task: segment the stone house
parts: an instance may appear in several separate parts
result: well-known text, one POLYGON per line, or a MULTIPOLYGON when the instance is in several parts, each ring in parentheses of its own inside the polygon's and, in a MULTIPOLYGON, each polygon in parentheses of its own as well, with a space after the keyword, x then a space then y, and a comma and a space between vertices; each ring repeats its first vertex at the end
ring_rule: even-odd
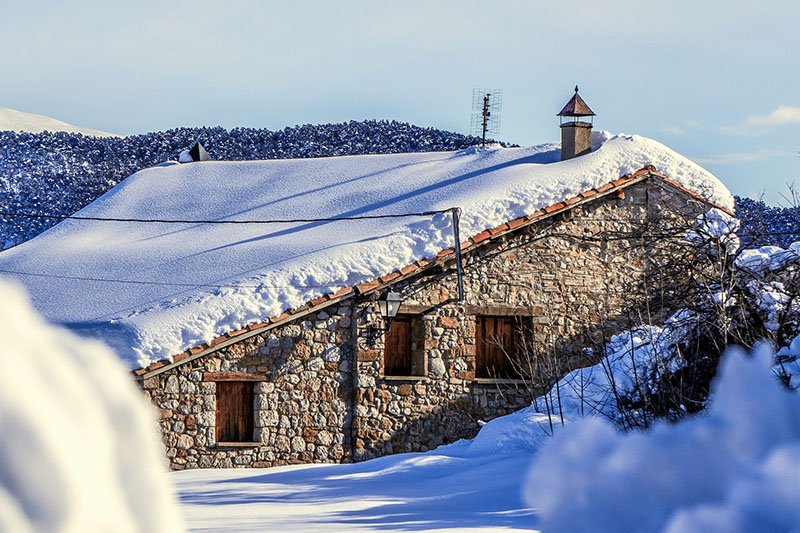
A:
POLYGON ((653 268, 653 248, 605 238, 657 220, 657 226, 690 219, 709 208, 708 201, 649 167, 473 236, 462 243, 464 300, 459 302, 455 250, 445 248, 435 258, 419 261, 374 280, 328 294, 267 321, 222 336, 165 361, 135 371, 145 393, 159 409, 164 439, 173 468, 250 466, 259 467, 302 462, 356 461, 390 453, 426 450, 477 433, 478 423, 529 405, 533 394, 541 385, 534 376, 523 377, 511 362, 520 342, 520 318, 525 318, 535 336, 536 355, 555 353, 565 367, 588 363, 581 359, 582 349, 624 327, 631 311, 644 301, 641 284, 647 270, 653 268), (376 302, 390 291, 400 296, 399 312, 386 332, 376 302))
POLYGON ((595 362, 593 354, 613 334, 640 322, 677 279, 669 269, 670 256, 685 249, 686 226, 715 204, 731 207, 733 198, 713 176, 656 142, 627 136, 609 137, 593 151, 589 107, 576 93, 560 113, 562 146, 261 162, 199 161, 138 172, 86 209, 92 220, 66 221, 24 245, 0 253, 0 270, 16 273, 45 317, 87 335, 98 336, 116 349, 158 411, 167 453, 173 469, 355 461, 397 452, 422 451, 477 433, 479 423, 529 405, 532 398, 567 369, 595 362), (321 213, 341 215, 345 214, 384 213, 388 209, 466 207, 464 217, 413 224, 330 229, 319 219, 300 219, 288 230, 266 230, 197 224, 190 220, 265 218, 315 205, 321 213), (315 276, 295 272, 311 264, 315 276), (414 245, 395 251, 397 240, 414 245), (225 285, 227 279, 257 282, 225 285), (158 225, 170 217, 181 225, 158 225), (313 282, 328 276, 323 290, 313 282))

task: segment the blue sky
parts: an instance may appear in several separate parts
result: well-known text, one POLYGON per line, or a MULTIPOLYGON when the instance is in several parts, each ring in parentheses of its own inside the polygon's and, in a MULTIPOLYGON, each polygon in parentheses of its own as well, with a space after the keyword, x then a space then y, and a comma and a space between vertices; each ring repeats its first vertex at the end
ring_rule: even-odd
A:
POLYGON ((384 117, 468 133, 473 87, 498 87, 505 91, 500 138, 525 145, 559 139, 556 114, 576 85, 597 114, 596 127, 616 132, 635 133, 658 139, 713 171, 737 194, 757 196, 763 191, 770 202, 780 203, 788 182, 800 181, 800 3, 791 1, 657 2, 614 0, 586 2, 518 0, 336 1, 95 1, 73 2, 1 0, 0 106, 48 115, 81 126, 128 134, 188 125, 252 126, 278 129, 289 125, 384 117))

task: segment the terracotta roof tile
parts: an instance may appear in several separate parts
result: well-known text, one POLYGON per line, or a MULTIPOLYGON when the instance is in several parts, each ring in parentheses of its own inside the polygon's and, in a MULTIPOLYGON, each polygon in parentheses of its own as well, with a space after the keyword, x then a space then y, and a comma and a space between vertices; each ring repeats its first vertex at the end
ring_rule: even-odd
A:
POLYGON ((614 187, 612 183, 607 183, 605 184, 600 186, 595 189, 598 193, 604 192, 613 188, 614 187))
POLYGON ((597 194, 597 190, 593 189, 591 189, 580 193, 579 197, 580 196, 584 198, 588 198, 596 195, 597 194))
POLYGON ((218 345, 228 339, 227 335, 223 335, 216 337, 208 342, 209 347, 213 348, 213 347, 218 345))
POLYGON ((442 250, 437 253, 437 257, 444 257, 453 253, 454 253, 454 249, 453 247, 449 247, 442 250))
POLYGON ((512 230, 517 228, 523 225, 527 222, 524 216, 519 218, 515 219, 508 222, 509 228, 512 230))
POLYGON ((397 271, 394 271, 379 278, 381 282, 386 283, 387 283, 397 278, 401 277, 401 273, 397 271))
POLYGON ((416 271, 418 268, 415 263, 411 264, 401 268, 400 271, 403 275, 407 275, 416 271))
POLYGON ((563 202, 559 202, 559 203, 548 206, 544 209, 545 213, 549 214, 560 210, 568 206, 563 202))
POLYGON ((325 294, 321 296, 313 299, 309 302, 312 307, 320 304, 330 299, 328 295, 326 294, 325 294))
POLYGON ((506 231, 510 228, 507 222, 493 228, 489 230, 490 234, 493 236, 506 231))
POLYGON ((490 232, 486 230, 471 237, 471 240, 476 244, 486 240, 491 237, 490 232))
POLYGON ((363 293, 364 292, 374 288, 379 285, 379 280, 370 280, 372 281, 364 282, 360 283, 355 286, 357 290, 363 293))
POLYGON ((334 298, 335 297, 340 297, 349 294, 353 292, 353 288, 351 287, 343 287, 333 293, 334 298))
POLYGON ((191 348, 190 347, 189 351, 191 355, 195 355, 205 350, 200 346, 196 346, 191 348))
POLYGON ((185 351, 173 357, 173 362, 178 362, 182 361, 186 359, 191 355, 189 351, 185 351))
POLYGON ((579 202, 583 200, 579 196, 575 196, 568 199, 564 201, 565 204, 569 206, 579 202))

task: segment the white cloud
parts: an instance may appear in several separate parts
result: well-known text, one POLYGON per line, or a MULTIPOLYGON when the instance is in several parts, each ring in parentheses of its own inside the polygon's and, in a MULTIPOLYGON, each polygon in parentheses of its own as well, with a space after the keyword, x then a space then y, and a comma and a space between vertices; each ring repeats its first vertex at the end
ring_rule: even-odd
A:
POLYGON ((701 129, 703 126, 702 122, 696 119, 685 119, 679 124, 666 125, 660 128, 661 131, 667 133, 675 135, 682 135, 691 130, 701 129))
POLYGON ((743 135, 763 133, 766 129, 777 126, 781 126, 795 124, 800 124, 800 107, 795 107, 782 105, 770 113, 763 115, 755 115, 749 117, 739 125, 721 128, 722 132, 737 135, 743 135))
POLYGON ((747 152, 736 152, 726 153, 702 157, 691 157, 695 162, 702 165, 707 164, 726 165, 761 161, 770 159, 790 156, 795 154, 783 150, 767 149, 758 149, 758 150, 747 152))
POLYGON ((770 126, 792 124, 800 124, 800 107, 782 106, 769 114, 749 117, 744 124, 755 126, 770 126))

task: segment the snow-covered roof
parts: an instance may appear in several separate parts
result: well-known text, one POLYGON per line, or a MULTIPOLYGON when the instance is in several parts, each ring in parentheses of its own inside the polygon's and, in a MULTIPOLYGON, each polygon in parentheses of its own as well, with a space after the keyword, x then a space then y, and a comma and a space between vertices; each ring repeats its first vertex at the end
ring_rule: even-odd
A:
MULTIPOLYGON (((453 245, 450 214, 419 217, 261 225, 161 224, 66 220, 30 241, 0 253, 0 274, 12 275, 27 287, 35 304, 48 319, 107 340, 134 369, 174 355, 221 335, 302 305, 315 297, 382 276, 453 245)), ((636 136, 598 134, 594 152, 562 163, 556 143, 526 148, 467 149, 462 151, 239 162, 208 162, 152 168, 136 173, 78 213, 86 217, 200 220, 306 219, 430 211, 460 206, 462 239, 594 188, 650 164, 680 184, 724 208, 733 210, 733 197, 716 177, 658 142, 636 136)))

